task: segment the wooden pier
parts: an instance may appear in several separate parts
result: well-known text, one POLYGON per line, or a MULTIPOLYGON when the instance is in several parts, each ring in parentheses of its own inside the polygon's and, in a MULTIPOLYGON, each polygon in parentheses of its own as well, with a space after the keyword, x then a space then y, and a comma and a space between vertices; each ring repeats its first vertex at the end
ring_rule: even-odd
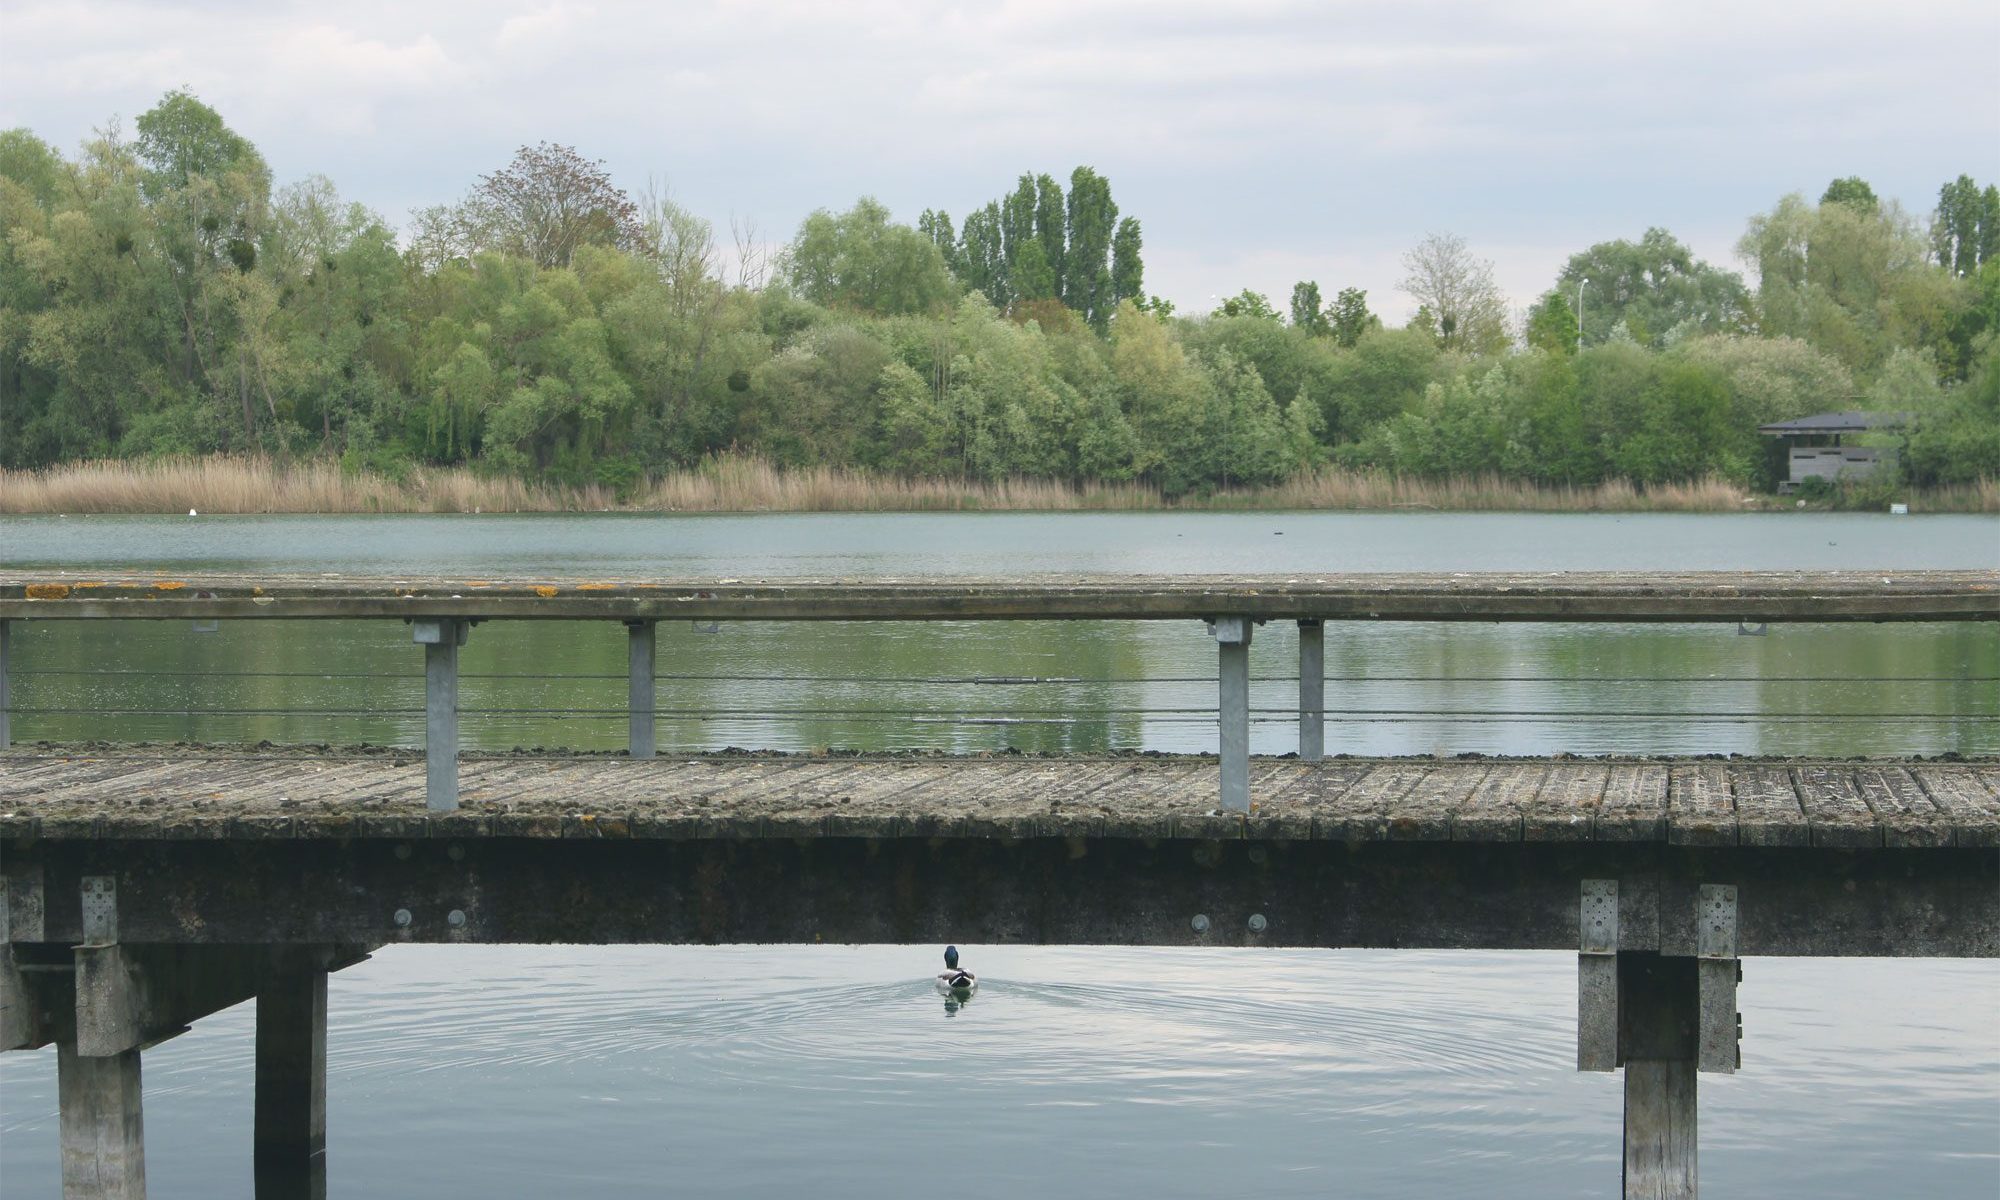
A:
POLYGON ((1319 703, 1324 622, 1353 620, 1840 621, 2000 619, 2000 572, 1943 573, 869 582, 83 579, 0 577, 0 712, 5 710, 7 622, 23 620, 402 617, 423 647, 431 704, 426 751, 359 753, 27 746, 0 755, 0 1049, 58 1046, 66 1195, 143 1195, 140 1051, 211 1012, 256 997, 259 1175, 287 1193, 324 1186, 326 974, 399 942, 877 942, 1568 949, 1578 953, 1578 1069, 1626 1069, 1625 1195, 1695 1195, 1695 1072, 1737 1069, 1736 987, 1743 957, 1763 955, 2000 956, 2000 763, 1945 761, 1324 758, 1319 703), (652 623, 661 620, 1121 619, 1205 620, 1218 646, 1218 757, 653 755, 652 623), (474 621, 509 619, 621 620, 632 631, 630 755, 460 755, 456 737, 456 650, 474 621), (1277 760, 1247 755, 1247 661, 1257 621, 1300 621, 1300 755, 1277 760))

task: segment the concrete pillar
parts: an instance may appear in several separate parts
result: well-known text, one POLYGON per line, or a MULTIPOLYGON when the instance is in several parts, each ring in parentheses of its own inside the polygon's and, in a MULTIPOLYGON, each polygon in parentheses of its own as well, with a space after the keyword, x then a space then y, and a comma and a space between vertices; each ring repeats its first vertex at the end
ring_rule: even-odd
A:
POLYGON ((324 1177, 327 971, 310 965, 271 971, 257 993, 254 1118, 254 1160, 260 1192, 298 1194, 284 1185, 284 1181, 300 1182, 324 1177))
POLYGON ((627 621, 629 678, 628 683, 628 754, 634 759, 649 759, 655 756, 656 748, 655 708, 656 704, 655 676, 656 624, 651 621, 627 621))
POLYGON ((427 731, 426 736, 426 787, 427 809, 434 812, 456 811, 458 804, 457 756, 458 752, 458 648, 466 641, 467 625, 462 619, 414 620, 413 626, 414 641, 425 646, 427 731))
POLYGON ((136 1049, 105 1057, 80 1056, 73 1041, 58 1042, 59 1137, 64 1200, 143 1200, 145 1189, 140 1054, 136 1049))
POLYGON ((1319 762, 1323 759, 1324 689, 1324 637, 1323 624, 1320 620, 1311 619, 1298 621, 1299 649, 1299 753, 1302 761, 1319 762))
POLYGON ((1248 775, 1249 648, 1251 644, 1253 621, 1245 617, 1222 617, 1209 623, 1219 648, 1219 745, 1221 764, 1221 808, 1226 811, 1248 812, 1250 806, 1248 775))

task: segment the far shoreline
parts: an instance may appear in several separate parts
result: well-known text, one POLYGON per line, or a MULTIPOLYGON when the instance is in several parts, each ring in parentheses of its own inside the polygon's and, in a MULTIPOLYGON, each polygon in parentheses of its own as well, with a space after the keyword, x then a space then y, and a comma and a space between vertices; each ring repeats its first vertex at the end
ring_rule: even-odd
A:
POLYGON ((415 467, 398 475, 348 470, 332 459, 215 457, 90 461, 34 471, 0 471, 0 515, 280 515, 624 513, 661 515, 803 513, 1088 512, 1671 513, 1889 511, 1890 503, 1906 504, 1909 513, 2000 514, 2000 479, 1938 489, 1855 488, 1809 502, 1786 496, 1758 495, 1719 478, 1644 488, 1621 479, 1588 486, 1549 486, 1498 477, 1430 479, 1326 467, 1274 485, 1169 497, 1145 483, 908 478, 826 467, 783 469, 758 458, 722 457, 620 491, 600 484, 571 486, 482 473, 465 467, 415 467))

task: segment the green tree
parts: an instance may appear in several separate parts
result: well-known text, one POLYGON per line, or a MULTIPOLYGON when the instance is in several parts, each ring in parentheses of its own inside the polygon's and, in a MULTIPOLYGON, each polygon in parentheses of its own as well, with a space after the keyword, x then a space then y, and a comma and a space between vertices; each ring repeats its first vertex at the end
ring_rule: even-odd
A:
POLYGON ((1313 336, 1324 336, 1329 330, 1328 322, 1322 308, 1322 298, 1317 281, 1302 281, 1294 284, 1290 304, 1290 321, 1293 326, 1313 336))
POLYGON ((943 210, 925 209, 918 221, 917 230, 934 243, 946 261, 947 267, 957 273, 960 269, 958 261, 959 246, 950 214, 943 210))
POLYGON ((891 222, 888 210, 872 198, 864 198, 840 215, 821 210, 806 218, 790 248, 784 272, 803 297, 816 304, 846 308, 882 316, 937 311, 951 302, 958 292, 937 245, 916 230, 891 222))
POLYGON ((1242 317, 1274 322, 1281 320, 1280 314, 1265 295, 1246 288, 1236 295, 1222 300, 1211 315, 1215 317, 1231 318, 1242 317))
POLYGON ((1636 243, 1623 239, 1600 243, 1570 257, 1559 275, 1555 289, 1567 302, 1584 286, 1582 324, 1585 344, 1599 344, 1622 322, 1637 342, 1659 348, 1679 338, 1700 333, 1732 333, 1746 330, 1752 305, 1748 290, 1739 276, 1698 259, 1665 229, 1649 228, 1636 243))
POLYGON ((1937 264, 1957 276, 1971 276, 2000 250, 2000 190, 1991 184, 1982 190, 1969 175, 1962 175, 1941 187, 1937 209, 1931 227, 1933 251, 1937 264))
POLYGON ((961 230, 957 267, 961 282, 984 295, 990 304, 999 307, 1008 304, 1012 295, 1005 256, 1002 217, 999 202, 994 202, 967 215, 961 230))
POLYGON ((1044 263, 1051 281, 1046 295, 1060 299, 1063 278, 1067 236, 1065 198, 1060 185, 1048 174, 1038 174, 1035 179, 1035 232, 1042 249, 1044 263))
POLYGON ((1145 297, 1144 289, 1143 241, 1140 223, 1136 218, 1126 217, 1119 222, 1113 238, 1111 275, 1113 308, 1126 301, 1142 301, 1145 297))
POLYGON ((1558 290, 1550 290, 1530 310, 1526 328, 1526 341, 1530 346, 1556 355, 1570 355, 1578 352, 1579 328, 1575 315, 1562 292, 1558 290))
POLYGON ((1334 337, 1342 346, 1353 347, 1365 332, 1382 327, 1380 320, 1368 311, 1365 290, 1349 287, 1341 290, 1328 314, 1329 327, 1334 337))
POLYGON ((1858 371, 1872 370, 1898 345, 1936 351, 1945 345, 1965 296, 1953 278, 1930 263, 1932 247, 1900 207, 1891 201, 1869 211, 1844 202, 1826 202, 1814 207, 1792 194, 1769 213, 1754 217, 1737 250, 1758 272, 1758 321, 1764 334, 1799 337, 1858 371))
POLYGON ((1079 166, 1072 173, 1067 201, 1068 243, 1063 263, 1062 298, 1067 305, 1080 313, 1092 327, 1103 333, 1115 305, 1113 283, 1108 261, 1119 212, 1112 200, 1109 182, 1090 168, 1079 166))
POLYGON ((1857 175, 1833 179, 1821 197, 1821 204, 1836 203, 1845 205, 1862 213, 1874 213, 1880 208, 1880 201, 1869 184, 1857 175))

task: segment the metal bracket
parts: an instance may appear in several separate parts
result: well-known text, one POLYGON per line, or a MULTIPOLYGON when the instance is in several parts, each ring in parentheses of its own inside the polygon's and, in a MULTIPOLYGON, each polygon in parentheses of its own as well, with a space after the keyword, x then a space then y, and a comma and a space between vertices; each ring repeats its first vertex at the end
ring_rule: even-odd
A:
POLYGON ((1225 645, 1248 645, 1251 641, 1254 622, 1248 617, 1208 617, 1207 622, 1212 635, 1218 643, 1225 645))
POLYGON ((116 943, 118 939, 116 876, 85 876, 82 881, 82 895, 81 900, 82 926, 85 944, 102 946, 116 943))
POLYGON ((1587 955, 1614 955, 1618 952, 1619 934, 1618 910, 1619 885, 1617 880, 1586 880, 1582 881, 1579 938, 1579 953, 1587 955))
POLYGON ((1741 1016, 1737 1009, 1737 986, 1741 978, 1741 964, 1738 955, 1738 891, 1734 885, 1701 884, 1696 901, 1697 981, 1697 1035, 1696 1066, 1699 1071, 1731 1073, 1740 1068, 1741 1016))
POLYGON ((1732 885, 1703 884, 1699 889, 1696 918, 1697 957, 1703 959, 1720 959, 1733 960, 1737 958, 1737 888, 1732 885))
POLYGON ((431 645, 442 645, 447 643, 446 628, 453 630, 453 642, 458 646, 464 646, 468 641, 470 622, 458 619, 447 618, 443 619, 412 619, 413 640, 416 644, 431 645))
MULTIPOLYGON (((219 632, 219 620, 212 618, 197 619, 191 622, 191 631, 198 633, 214 633, 219 632)), ((215 600, 217 595, 213 592, 204 590, 193 593, 190 599, 201 600, 215 600)))

